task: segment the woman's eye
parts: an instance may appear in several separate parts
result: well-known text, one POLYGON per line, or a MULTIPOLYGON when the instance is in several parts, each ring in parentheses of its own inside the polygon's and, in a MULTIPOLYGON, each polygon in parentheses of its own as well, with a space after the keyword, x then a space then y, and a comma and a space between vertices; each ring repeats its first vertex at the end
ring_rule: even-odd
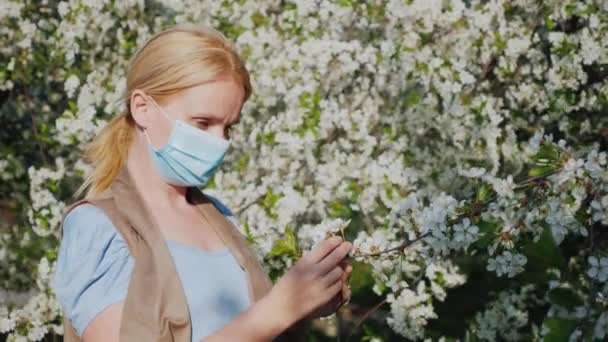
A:
POLYGON ((202 128, 203 129, 209 128, 208 127, 208 123, 204 121, 198 121, 197 123, 198 127, 202 128))

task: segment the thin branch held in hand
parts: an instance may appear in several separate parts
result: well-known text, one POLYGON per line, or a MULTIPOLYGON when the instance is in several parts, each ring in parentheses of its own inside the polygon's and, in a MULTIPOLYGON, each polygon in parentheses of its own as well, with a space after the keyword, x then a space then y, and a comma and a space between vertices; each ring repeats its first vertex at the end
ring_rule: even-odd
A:
POLYGON ((421 235, 410 241, 407 241, 400 245, 396 247, 390 248, 389 249, 378 252, 370 253, 364 253, 362 252, 353 254, 353 256, 366 256, 370 257, 377 256, 399 250, 402 250, 408 247, 418 241, 430 235, 430 231, 426 233, 421 235))

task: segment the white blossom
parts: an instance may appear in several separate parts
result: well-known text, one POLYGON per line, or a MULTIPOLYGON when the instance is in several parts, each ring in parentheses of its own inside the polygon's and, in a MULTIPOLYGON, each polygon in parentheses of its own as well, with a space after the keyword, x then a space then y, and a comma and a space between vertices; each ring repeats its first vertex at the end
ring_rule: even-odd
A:
POLYGON ((587 273, 590 277, 595 279, 601 282, 606 282, 608 279, 608 257, 602 257, 590 256, 588 259, 589 267, 587 273))
POLYGON ((75 75, 71 75, 65 82, 65 83, 64 87, 68 97, 72 98, 80 84, 80 82, 77 76, 75 75))
POLYGON ((494 258, 489 258, 487 268, 490 271, 494 271, 498 276, 507 275, 508 277, 512 277, 519 273, 523 271, 523 267, 526 263, 527 259, 525 255, 517 253, 513 253, 510 251, 505 251, 499 255, 494 258))

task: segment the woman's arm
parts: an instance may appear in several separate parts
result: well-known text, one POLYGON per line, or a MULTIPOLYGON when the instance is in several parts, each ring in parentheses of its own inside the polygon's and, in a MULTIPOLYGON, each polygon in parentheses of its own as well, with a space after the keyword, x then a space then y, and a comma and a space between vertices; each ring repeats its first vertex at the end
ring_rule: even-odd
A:
MULTIPOLYGON (((268 294, 253 304, 234 319, 214 333, 201 341, 202 342, 230 341, 265 342, 272 340, 291 327, 294 323, 289 317, 275 311, 279 306, 271 302, 273 300, 268 294)), ((119 332, 123 309, 124 301, 120 301, 110 305, 96 316, 84 330, 82 338, 83 342, 119 342, 119 332)))
MULTIPOLYGON (((344 270, 338 265, 352 248, 352 244, 348 241, 343 243, 337 238, 332 238, 322 242, 309 253, 305 255, 283 275, 267 294, 244 311, 231 321, 201 342, 215 342, 232 341, 261 342, 271 341, 287 330, 296 331, 301 322, 306 323, 305 317, 332 300, 343 288, 343 279, 344 270)), ((82 338, 83 342, 118 342, 124 301, 111 304, 95 316, 84 330, 82 338)))
MULTIPOLYGON (((213 334, 200 342, 238 341, 261 342, 271 341, 278 336, 280 341, 297 341, 290 337, 302 337, 302 326, 307 324, 307 317, 323 316, 335 311, 342 298, 341 294, 347 281, 350 270, 345 272, 341 265, 347 255, 352 249, 352 243, 343 241, 338 236, 323 241, 299 259, 274 285, 270 292, 235 319, 213 334)), ((349 263, 344 263, 345 267, 349 268, 349 263)))
POLYGON ((98 314, 91 321, 84 330, 81 337, 82 342, 101 342, 105 341, 112 342, 119 342, 119 332, 122 315, 124 304, 124 300, 112 304, 107 307, 98 314))
POLYGON ((292 318, 275 309, 281 306, 273 302, 277 300, 269 293, 253 304, 234 319, 211 335, 200 341, 203 342, 244 341, 251 342, 264 342, 271 341, 292 326, 295 322, 292 318))

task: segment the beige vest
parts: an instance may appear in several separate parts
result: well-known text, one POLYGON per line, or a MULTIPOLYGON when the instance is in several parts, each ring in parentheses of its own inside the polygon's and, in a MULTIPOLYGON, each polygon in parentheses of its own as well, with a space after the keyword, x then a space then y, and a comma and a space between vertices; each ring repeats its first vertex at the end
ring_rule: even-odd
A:
MULTIPOLYGON (((133 182, 132 175, 124 165, 121 171, 107 190, 90 198, 84 199, 71 204, 64 212, 63 217, 74 207, 84 202, 88 202, 104 210, 128 245, 129 252, 134 258, 134 266, 124 304, 120 332, 120 341, 128 341, 191 342, 191 323, 185 294, 172 257, 168 249, 163 235, 151 216, 133 182)), ((230 250, 246 273, 250 298, 255 302, 265 295, 272 287, 272 281, 264 271, 254 253, 241 233, 213 204, 197 187, 190 187, 187 194, 189 202, 196 205, 204 222, 212 227, 230 250)), ((303 341, 304 333, 303 329, 291 329, 274 340, 281 341, 303 341)), ((81 341, 69 321, 63 317, 64 341, 68 342, 81 341)))

